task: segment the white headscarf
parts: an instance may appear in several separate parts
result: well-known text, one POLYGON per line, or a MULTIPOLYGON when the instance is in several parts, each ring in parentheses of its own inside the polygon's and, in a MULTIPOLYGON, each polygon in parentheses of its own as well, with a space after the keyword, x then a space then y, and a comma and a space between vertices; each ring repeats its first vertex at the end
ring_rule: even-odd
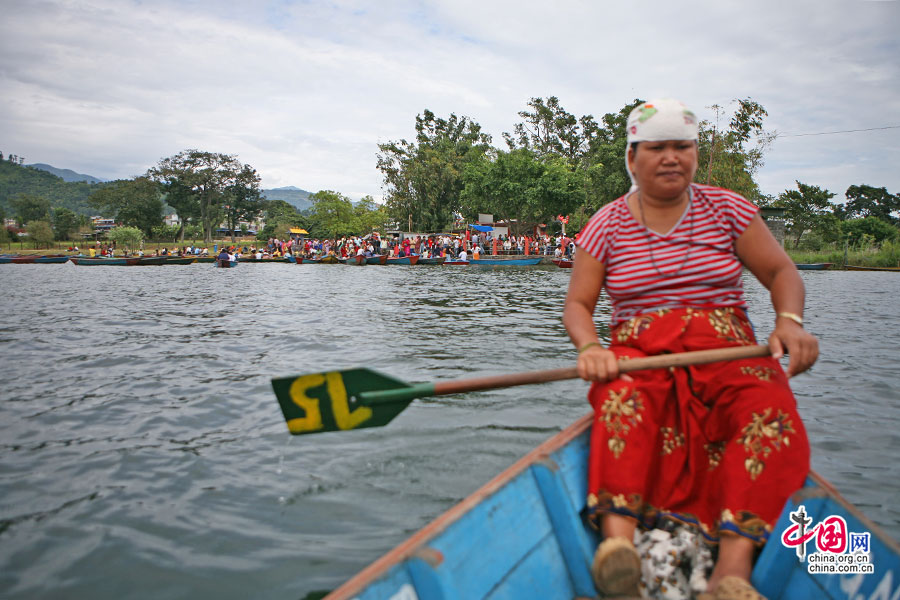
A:
MULTIPOLYGON (((664 98, 648 101, 636 107, 629 115, 627 122, 627 148, 634 142, 652 141, 685 140, 697 141, 699 137, 699 124, 696 115, 681 102, 673 99, 664 98)), ((631 191, 636 191, 637 187, 634 176, 629 169, 626 150, 626 169, 632 182, 631 191)))

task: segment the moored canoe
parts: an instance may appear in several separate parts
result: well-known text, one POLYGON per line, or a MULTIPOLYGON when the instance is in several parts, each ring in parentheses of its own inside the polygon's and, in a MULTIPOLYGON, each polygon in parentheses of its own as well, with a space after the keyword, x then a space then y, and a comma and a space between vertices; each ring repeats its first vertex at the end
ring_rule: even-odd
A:
POLYGON ((383 265, 387 264, 388 255, 376 255, 372 256, 366 257, 367 264, 374 264, 383 265))
MULTIPOLYGON (((586 478, 590 430, 594 415, 590 413, 532 451, 467 498, 356 575, 325 598, 331 600, 398 598, 490 598, 553 599, 592 598, 597 596, 590 573, 593 552, 599 540, 596 532, 584 525, 581 515, 586 503, 586 478)), ((750 581, 770 600, 803 598, 846 599, 885 597, 897 590, 894 575, 900 568, 900 546, 845 500, 821 477, 812 472, 804 487, 791 497, 754 567, 750 581), (802 507, 814 526, 837 514, 847 522, 845 532, 868 532, 872 572, 864 576, 852 576, 852 585, 844 576, 809 574, 806 563, 798 560, 796 549, 781 544, 782 534, 792 526, 791 517, 802 507)))
POLYGON ((472 260, 470 264, 484 266, 494 266, 498 265, 505 266, 528 266, 540 264, 542 257, 535 257, 533 258, 498 259, 484 259, 472 260))
POLYGON ((421 256, 417 262, 418 265, 442 265, 445 261, 447 257, 441 257, 421 258, 421 256))
POLYGON ((565 259, 554 259, 552 262, 561 268, 572 268, 574 261, 565 259))
POLYGON ((184 265, 196 263, 198 261, 198 257, 186 256, 167 256, 166 255, 164 265, 184 265))
POLYGON ((900 271, 900 267, 869 267, 853 265, 845 265, 845 270, 862 271, 890 271, 895 272, 900 271))
POLYGON ((366 257, 363 255, 356 255, 358 256, 348 257, 344 262, 344 264, 356 266, 364 266, 368 264, 366 257))
POLYGON ((137 264, 138 257, 115 257, 111 258, 105 257, 70 257, 70 261, 77 265, 84 266, 129 266, 137 264))
POLYGON ((795 263, 796 268, 799 270, 824 270, 829 268, 833 266, 833 263, 795 263))
POLYGON ((418 262, 420 257, 416 255, 405 257, 386 258, 386 264, 401 265, 414 265, 418 262))

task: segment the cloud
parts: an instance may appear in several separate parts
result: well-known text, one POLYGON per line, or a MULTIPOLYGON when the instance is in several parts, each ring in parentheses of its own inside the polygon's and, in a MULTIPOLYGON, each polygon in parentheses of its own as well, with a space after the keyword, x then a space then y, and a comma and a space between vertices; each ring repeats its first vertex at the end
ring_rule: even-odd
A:
MULTIPOLYGON (((760 2, 750 7, 741 3, 589 3, 566 0, 551 5, 508 1, 396 1, 377 4, 359 1, 251 3, 76 1, 6 4, 0 28, 4 48, 0 56, 0 149, 25 156, 29 162, 44 162, 107 178, 130 177, 186 147, 231 153, 258 169, 266 187, 293 185, 311 190, 333 189, 354 197, 380 194, 381 178, 374 165, 378 142, 413 137, 414 117, 427 107, 443 117, 452 112, 478 121, 500 147, 502 131, 511 131, 530 97, 555 95, 575 115, 614 113, 636 97, 676 96, 710 119, 710 105, 751 96, 770 112, 766 127, 793 134, 900 125, 896 30, 899 2, 760 2)), ((758 178, 765 192, 776 194, 799 180, 841 192, 851 184, 866 183, 900 191, 898 129, 881 132, 777 139, 758 178)))

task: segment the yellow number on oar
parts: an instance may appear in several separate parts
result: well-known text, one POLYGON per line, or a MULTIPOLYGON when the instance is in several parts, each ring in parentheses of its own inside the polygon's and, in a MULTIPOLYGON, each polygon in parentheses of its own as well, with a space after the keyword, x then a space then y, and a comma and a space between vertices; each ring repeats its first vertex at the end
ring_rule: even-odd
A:
POLYGON ((293 433, 300 433, 317 431, 323 428, 319 399, 306 396, 306 390, 322 385, 325 381, 325 377, 321 374, 312 374, 296 378, 290 388, 290 395, 293 402, 305 411, 306 416, 302 418, 295 418, 287 421, 289 431, 293 433))
POLYGON ((372 415, 372 408, 361 406, 350 412, 346 390, 340 372, 330 372, 325 375, 327 382, 329 395, 332 403, 332 410, 337 426, 343 430, 352 429, 369 419, 372 415))

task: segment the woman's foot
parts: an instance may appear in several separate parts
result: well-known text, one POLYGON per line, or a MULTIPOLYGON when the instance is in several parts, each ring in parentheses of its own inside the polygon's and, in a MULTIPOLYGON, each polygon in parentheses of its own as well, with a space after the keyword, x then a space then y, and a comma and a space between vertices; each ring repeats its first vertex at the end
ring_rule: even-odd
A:
POLYGON ((612 537, 604 540, 599 546, 594 556, 591 568, 591 573, 596 587, 604 596, 640 596, 639 584, 641 577, 641 565, 640 558, 632 542, 624 537, 612 537))

